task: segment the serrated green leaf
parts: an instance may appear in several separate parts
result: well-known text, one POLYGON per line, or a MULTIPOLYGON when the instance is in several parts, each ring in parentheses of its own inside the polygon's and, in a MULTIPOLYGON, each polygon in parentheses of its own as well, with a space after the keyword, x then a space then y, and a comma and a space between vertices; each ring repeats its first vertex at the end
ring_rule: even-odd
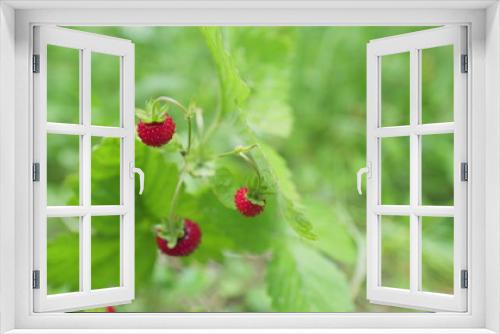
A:
POLYGON ((222 114, 224 114, 235 111, 237 107, 241 105, 249 95, 249 89, 245 82, 241 78, 239 73, 231 56, 225 49, 223 41, 221 29, 217 27, 202 27, 201 30, 208 46, 210 50, 217 69, 221 91, 221 106, 222 114))
POLYGON ((270 147, 262 143, 259 146, 262 156, 259 160, 268 183, 273 184, 276 190, 276 194, 279 210, 283 219, 300 235, 305 238, 313 240, 316 238, 312 225, 305 216, 301 204, 301 200, 294 183, 292 179, 292 175, 286 164, 285 160, 276 152, 270 147))
POLYGON ((267 203, 266 208, 263 213, 256 217, 252 218, 245 217, 235 210, 233 205, 232 209, 223 205, 210 191, 196 197, 186 194, 179 199, 178 214, 197 222, 202 230, 202 241, 197 251, 186 261, 222 261, 225 252, 260 254, 270 250, 273 244, 273 240, 282 235, 277 226, 275 203, 267 203))
POLYGON ((190 174, 186 174, 183 178, 184 188, 186 192, 191 194, 196 195, 200 194, 210 189, 211 184, 209 179, 206 177, 196 177, 190 174))
POLYGON ((234 209, 234 195, 238 185, 236 178, 233 172, 226 167, 222 167, 217 169, 215 177, 213 177, 211 181, 212 185, 212 189, 214 193, 221 203, 228 208, 234 209))
POLYGON ((136 160, 135 165, 143 170, 145 175, 144 186, 144 193, 136 199, 143 207, 145 211, 141 213, 147 217, 155 218, 159 221, 166 218, 169 212, 169 204, 174 192, 179 173, 177 165, 169 161, 162 151, 148 147, 141 143, 136 142, 136 160))
POLYGON ((293 203, 297 206, 300 204, 301 200, 295 185, 293 181, 293 176, 287 165, 286 161, 271 147, 263 143, 260 143, 259 146, 260 151, 262 154, 270 169, 271 175, 278 187, 282 195, 289 201, 293 203))
POLYGON ((351 312, 354 308, 348 282, 343 272, 332 262, 317 252, 301 243, 292 241, 280 243, 274 248, 273 258, 269 264, 267 276, 268 292, 272 299, 273 309, 278 312, 351 312))
POLYGON ((291 86, 291 65, 295 52, 296 36, 295 29, 288 27, 269 29, 262 29, 258 27, 240 28, 231 29, 229 34, 232 50, 238 67, 247 79, 252 91, 243 108, 246 111, 250 127, 259 135, 269 135, 281 137, 287 137, 291 132, 293 125, 293 115, 289 100, 289 94, 291 86), (268 47, 261 47, 264 43, 268 47))
POLYGON ((284 221, 291 227, 301 236, 308 239, 314 240, 316 237, 311 224, 304 215, 300 197, 294 184, 292 175, 286 164, 285 160, 273 149, 257 139, 252 129, 248 126, 246 118, 244 113, 239 112, 233 120, 232 128, 236 131, 240 141, 257 143, 259 148, 252 150, 252 156, 256 162, 267 188, 266 192, 271 192, 275 195, 269 197, 275 197, 280 221, 284 221))
POLYGON ((356 243, 351 234, 348 225, 352 223, 342 209, 335 205, 329 205, 322 203, 317 200, 310 200, 305 203, 305 209, 306 217, 313 223, 314 229, 318 236, 317 240, 309 242, 310 246, 314 247, 335 260, 348 265, 354 265, 357 259, 357 250, 356 243))

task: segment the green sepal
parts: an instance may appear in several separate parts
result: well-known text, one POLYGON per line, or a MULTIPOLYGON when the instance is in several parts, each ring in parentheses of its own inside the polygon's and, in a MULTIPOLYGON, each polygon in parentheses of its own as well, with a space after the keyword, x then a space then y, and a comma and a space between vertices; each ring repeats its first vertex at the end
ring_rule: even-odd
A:
POLYGON ((270 195, 275 193, 275 192, 271 190, 271 188, 264 178, 261 178, 259 183, 259 179, 258 176, 254 176, 247 182, 249 190, 249 194, 253 194, 257 198, 262 196, 263 195, 270 195))
POLYGON ((167 118, 168 114, 168 109, 167 105, 155 103, 156 100, 151 99, 147 100, 144 109, 136 108, 136 116, 142 121, 146 123, 156 123, 163 122, 167 118))
POLYGON ((248 194, 247 193, 246 199, 252 203, 252 204, 260 206, 264 206, 266 203, 264 199, 257 197, 254 194, 253 196, 248 194))
POLYGON ((183 220, 177 220, 173 227, 173 231, 170 231, 169 228, 170 224, 166 223, 162 225, 156 225, 155 229, 157 236, 167 241, 167 248, 171 249, 175 248, 179 240, 183 237, 185 232, 183 220))
POLYGON ((136 114, 137 118, 138 118, 142 121, 146 123, 151 123, 152 121, 151 115, 146 112, 145 110, 138 108, 136 108, 136 114))
POLYGON ((249 200, 252 204, 262 206, 264 206, 266 202, 264 197, 265 191, 267 188, 267 186, 259 182, 258 178, 254 176, 248 183, 248 192, 246 196, 247 200, 249 200))

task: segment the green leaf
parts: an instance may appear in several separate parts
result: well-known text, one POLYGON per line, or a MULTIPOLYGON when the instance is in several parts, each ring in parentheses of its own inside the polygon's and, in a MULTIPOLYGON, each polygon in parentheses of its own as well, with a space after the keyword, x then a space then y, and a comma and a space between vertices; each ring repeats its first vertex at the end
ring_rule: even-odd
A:
POLYGON ((214 193, 222 204, 228 208, 234 209, 234 198, 235 192, 238 186, 234 173, 226 167, 221 168, 217 169, 216 174, 214 178, 212 178, 212 189, 214 193))
POLYGON ((291 132, 294 118, 289 100, 291 84, 291 68, 295 53, 296 37, 295 28, 287 27, 268 29, 262 29, 258 27, 247 27, 243 28, 234 28, 229 31, 231 46, 237 65, 251 87, 252 92, 243 108, 247 114, 250 127, 259 135, 270 135, 280 137, 288 137, 291 132))
POLYGON ((270 147, 262 143, 259 144, 261 157, 255 160, 260 164, 263 174, 269 184, 274 184, 279 210, 283 219, 302 237, 313 240, 316 238, 312 225, 305 216, 302 209, 301 200, 293 181, 291 172, 288 168, 284 159, 270 147))
POLYGON ((221 106, 222 114, 224 114, 235 111, 237 107, 241 105, 249 95, 249 89, 245 82, 241 78, 239 73, 231 56, 225 49, 223 41, 221 29, 217 27, 202 27, 201 30, 211 53, 217 69, 221 91, 221 106))
POLYGON ((197 222, 202 230, 202 240, 198 249, 185 261, 222 261, 225 253, 236 253, 261 254, 270 250, 276 238, 284 237, 278 226, 276 215, 276 206, 272 201, 268 203, 263 213, 256 217, 252 218, 245 217, 234 209, 225 206, 210 191, 198 196, 185 194, 179 199, 178 214, 197 222))
POLYGON ((357 258, 357 247, 349 229, 349 224, 353 224, 349 215, 345 213, 343 209, 336 205, 328 205, 316 200, 310 200, 305 203, 305 209, 306 217, 313 223, 314 229, 318 236, 317 240, 309 242, 309 245, 321 251, 333 259, 348 265, 355 265, 357 258))
POLYGON ((144 216, 151 218, 155 218, 159 221, 167 217, 169 208, 170 201, 173 195, 177 181, 179 173, 177 165, 169 161, 165 155, 160 150, 148 147, 136 140, 136 160, 135 165, 143 170, 145 175, 144 186, 144 192, 141 197, 137 197, 136 204, 138 203, 143 207, 144 211, 138 211, 144 216))
MULTIPOLYGON (((234 137, 233 141, 238 145, 243 146, 248 145, 248 143, 258 143, 258 148, 252 150, 251 155, 255 161, 263 178, 263 183, 266 187, 265 191, 267 194, 266 199, 274 198, 277 205, 277 209, 279 214, 278 218, 279 222, 284 222, 291 227, 301 236, 308 239, 315 239, 315 235, 311 224, 304 215, 300 197, 293 181, 293 177, 284 159, 272 148, 257 139, 253 131, 248 125, 244 112, 239 112, 229 119, 225 119, 222 125, 224 128, 224 135, 230 137, 234 137), (269 197, 269 193, 274 194, 269 197)), ((246 176, 254 175, 250 169, 246 176)))
POLYGON ((229 156, 218 159, 216 163, 216 175, 210 179, 213 192, 219 201, 225 206, 230 209, 235 210, 234 197, 237 190, 244 186, 248 186, 248 175, 254 173, 250 166, 239 157, 235 156, 229 156))
POLYGON ((277 244, 274 250, 273 258, 269 264, 267 276, 268 292, 272 299, 273 309, 278 312, 348 312, 353 311, 354 307, 348 282, 343 272, 332 262, 317 252, 299 242, 290 241, 277 244))
POLYGON ((265 161, 268 165, 267 170, 267 175, 265 176, 272 178, 278 187, 282 195, 288 200, 298 206, 301 201, 293 179, 293 176, 287 165, 286 161, 271 147, 263 143, 259 143, 259 148, 265 161))

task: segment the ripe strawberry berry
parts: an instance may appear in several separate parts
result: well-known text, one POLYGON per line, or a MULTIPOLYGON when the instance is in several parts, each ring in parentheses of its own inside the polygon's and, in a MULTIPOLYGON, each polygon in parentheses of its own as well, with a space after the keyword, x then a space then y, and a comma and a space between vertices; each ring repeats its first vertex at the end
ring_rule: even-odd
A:
POLYGON ((247 187, 243 187, 238 189, 235 195, 234 199, 236 207, 241 214, 248 217, 253 217, 259 214, 264 210, 265 204, 265 200, 257 200, 248 194, 249 191, 247 187))
POLYGON ((142 121, 140 121, 137 126, 137 130, 139 137, 144 144, 155 147, 159 147, 169 142, 172 138, 176 128, 175 122, 173 120, 169 115, 161 122, 146 123, 142 121))
POLYGON ((142 142, 148 146, 159 147, 169 142, 173 137, 176 127, 174 120, 167 113, 167 105, 160 105, 158 100, 148 100, 146 104, 145 110, 140 109, 136 109, 136 114, 139 119, 139 122, 137 128, 138 135, 142 142))
POLYGON ((110 313, 114 313, 116 312, 116 308, 113 306, 107 306, 106 308, 106 312, 110 313))
POLYGON ((169 248, 168 241, 164 238, 157 234, 156 239, 157 245, 161 252, 167 255, 174 256, 185 256, 189 255, 195 251, 199 245, 201 240, 202 233, 200 228, 196 222, 186 219, 184 221, 184 232, 183 236, 178 239, 176 244, 173 248, 169 248))

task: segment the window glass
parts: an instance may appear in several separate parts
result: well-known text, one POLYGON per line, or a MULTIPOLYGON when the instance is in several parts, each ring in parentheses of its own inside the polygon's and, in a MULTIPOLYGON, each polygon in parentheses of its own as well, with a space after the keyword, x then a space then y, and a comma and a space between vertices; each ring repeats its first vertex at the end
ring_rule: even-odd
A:
POLYGON ((79 79, 80 63, 80 50, 67 48, 51 45, 47 45, 47 121, 51 122, 68 123, 80 123, 80 105, 79 101, 80 95, 79 79))
POLYGON ((120 287, 120 216, 93 216, 91 219, 91 246, 92 276, 91 283, 92 289, 96 289, 116 287, 120 287))
POLYGON ((404 53, 396 54, 380 57, 381 67, 381 126, 390 126, 409 125, 410 114, 409 110, 410 106, 410 68, 409 64, 410 56, 408 51, 404 53))
POLYGON ((421 61, 422 67, 421 71, 422 79, 422 117, 422 123, 426 123, 449 122, 453 121, 454 93, 454 73, 453 68, 454 64, 453 49, 452 45, 426 49, 421 50, 421 61))
POLYGON ((75 135, 47 134, 47 205, 51 206, 62 205, 79 205, 79 153, 80 137, 75 135))
POLYGON ((67 217, 63 218, 47 218, 47 294, 53 294, 75 292, 79 291, 79 223, 80 219, 77 217, 67 217))
POLYGON ((436 205, 453 206, 454 200, 454 186, 453 182, 454 176, 454 138, 453 134, 441 134, 439 135, 427 135, 421 137, 422 149, 422 164, 421 168, 422 172, 422 205, 436 205))
POLYGON ((453 239, 454 225, 453 218, 447 217, 421 217, 422 227, 422 290, 426 291, 453 294, 453 239))
POLYGON ((381 138, 381 160, 380 158, 382 204, 387 205, 409 205, 410 173, 409 169, 410 157, 409 137, 394 137, 392 138, 381 138))
POLYGON ((92 69, 91 73, 91 104, 92 112, 91 116, 92 124, 95 125, 119 127, 120 123, 120 57, 116 56, 93 52, 91 58, 92 69))
POLYGON ((409 289, 410 255, 409 249, 410 245, 410 240, 409 217, 403 216, 380 216, 381 230, 381 243, 382 247, 381 268, 381 285, 385 287, 389 287, 405 289, 409 289))
POLYGON ((91 179, 91 201, 92 205, 118 205, 121 203, 120 198, 120 174, 121 140, 118 138, 110 138, 92 137, 92 144, 91 179))

